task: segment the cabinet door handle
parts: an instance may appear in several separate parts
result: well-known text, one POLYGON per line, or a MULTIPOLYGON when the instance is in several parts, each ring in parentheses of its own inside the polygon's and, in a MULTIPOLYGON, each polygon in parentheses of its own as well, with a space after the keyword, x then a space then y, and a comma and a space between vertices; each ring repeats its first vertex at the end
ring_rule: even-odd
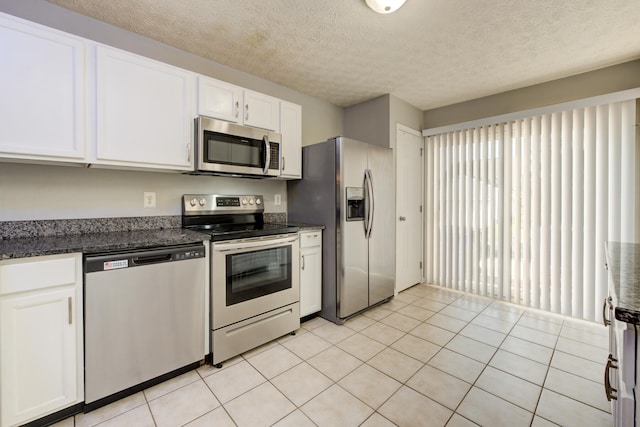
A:
POLYGON ((235 104, 235 117, 238 118, 239 116, 239 101, 236 101, 235 104))
POLYGON ((609 299, 610 298, 606 298, 604 299, 603 312, 602 311, 603 319, 603 323, 605 327, 609 326, 611 323, 611 322, 606 316, 607 306, 609 299))
POLYGON ((302 264, 301 269, 304 270, 305 268, 305 257, 303 254, 301 258, 302 260, 302 264))
POLYGON ((608 401, 617 400, 617 396, 612 394, 617 392, 617 389, 613 388, 610 383, 610 369, 618 369, 618 366, 613 364, 618 361, 610 354, 609 354, 604 374, 605 391, 606 395, 608 401))
POLYGON ((249 118, 249 104, 245 104, 245 120, 248 120, 249 118))
POLYGON ((191 145, 189 142, 187 145, 187 161, 190 162, 191 162, 191 145))
POLYGON ((71 325, 73 321, 72 308, 72 298, 70 297, 68 297, 68 324, 71 325))
POLYGON ((286 157, 282 156, 282 169, 284 172, 285 168, 285 158, 286 157))

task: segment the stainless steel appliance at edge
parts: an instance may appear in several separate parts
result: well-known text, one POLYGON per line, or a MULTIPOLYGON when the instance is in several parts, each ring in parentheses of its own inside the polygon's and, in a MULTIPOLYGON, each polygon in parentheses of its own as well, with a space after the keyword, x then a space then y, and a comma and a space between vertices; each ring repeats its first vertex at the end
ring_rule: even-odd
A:
POLYGON ((194 170, 187 173, 195 175, 214 175, 237 176, 255 178, 274 178, 280 176, 280 154, 281 134, 271 131, 243 126, 207 117, 201 116, 195 119, 194 127, 195 131, 194 148, 194 170))
POLYGON ((395 290, 395 181, 392 150, 343 137, 336 137, 321 143, 303 147, 303 180, 288 182, 288 220, 292 222, 321 224, 326 227, 323 233, 323 279, 321 316, 339 325, 353 315, 392 298, 395 290))
POLYGON ((211 271, 210 282, 211 292, 210 339, 213 364, 219 366, 224 361, 253 348, 292 332, 300 328, 299 303, 299 256, 298 227, 285 224, 264 222, 264 198, 260 195, 240 195, 186 194, 182 198, 183 227, 210 235, 211 239, 211 271))

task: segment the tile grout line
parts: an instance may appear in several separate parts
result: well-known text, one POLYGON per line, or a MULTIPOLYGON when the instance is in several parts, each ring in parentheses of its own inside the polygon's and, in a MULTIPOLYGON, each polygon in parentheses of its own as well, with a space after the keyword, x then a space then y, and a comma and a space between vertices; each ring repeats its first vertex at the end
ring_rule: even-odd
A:
MULTIPOLYGON (((485 363, 483 368, 478 375, 458 404, 454 410, 454 414, 458 413, 458 410, 473 388, 475 387, 478 380, 480 378, 495 356, 500 347, 498 347, 490 359, 485 363)), ((504 342, 518 322, 523 316, 524 312, 522 312, 514 323, 514 324, 506 335, 501 344, 504 342)), ((506 400, 501 397, 494 394, 479 387, 478 388, 496 397, 520 408, 528 412, 527 410, 506 400)), ((532 414, 532 423, 535 416, 535 410, 532 414)), ((457 414, 465 418, 462 414, 457 414)), ((475 421, 471 420, 470 421, 475 423, 475 421)), ((478 313, 479 316, 482 313, 478 313)))

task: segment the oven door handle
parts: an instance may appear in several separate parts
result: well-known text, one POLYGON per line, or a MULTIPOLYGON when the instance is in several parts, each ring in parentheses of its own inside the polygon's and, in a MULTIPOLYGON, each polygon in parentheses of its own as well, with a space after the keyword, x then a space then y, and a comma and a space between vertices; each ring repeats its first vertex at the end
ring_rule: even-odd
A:
POLYGON ((219 252, 225 252, 239 250, 245 250, 257 248, 265 249, 272 247, 285 246, 293 243, 298 240, 298 236, 296 234, 294 237, 278 238, 269 238, 261 240, 243 241, 237 241, 214 243, 213 250, 219 252))

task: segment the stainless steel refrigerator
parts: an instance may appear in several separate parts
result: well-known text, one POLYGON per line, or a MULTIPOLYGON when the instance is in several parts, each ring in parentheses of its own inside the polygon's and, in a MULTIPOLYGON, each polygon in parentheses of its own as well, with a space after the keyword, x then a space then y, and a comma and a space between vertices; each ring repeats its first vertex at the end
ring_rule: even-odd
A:
POLYGON ((336 137, 321 143, 303 147, 303 180, 288 182, 288 221, 324 225, 323 242, 322 317, 339 324, 355 314, 393 297, 395 285, 395 181, 392 150, 343 137, 336 137))

